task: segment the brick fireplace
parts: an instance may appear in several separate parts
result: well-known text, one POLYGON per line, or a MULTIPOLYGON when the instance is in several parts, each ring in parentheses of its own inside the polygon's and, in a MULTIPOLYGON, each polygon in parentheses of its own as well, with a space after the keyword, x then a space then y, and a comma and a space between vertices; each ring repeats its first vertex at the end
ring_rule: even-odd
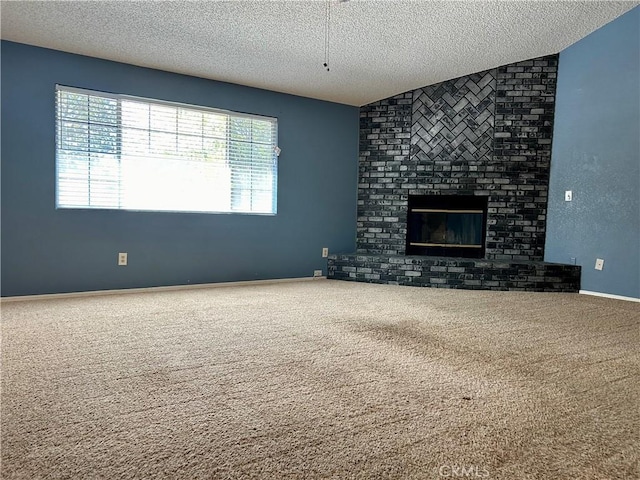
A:
MULTIPOLYGON (((361 108, 358 201, 357 252, 329 256, 328 277, 337 279, 445 287, 550 291, 578 291, 580 268, 572 265, 551 264, 543 262, 557 67, 557 54, 505 66, 404 93, 361 108), (422 230, 437 229, 424 225, 435 222, 435 211, 429 221, 423 213, 410 210, 417 198, 435 198, 437 206, 417 209, 451 211, 437 203, 437 197, 477 199, 485 207, 480 241, 482 252, 476 259, 457 248, 446 246, 449 241, 417 241, 407 224, 419 224, 422 230)), ((459 222, 462 217, 450 211, 451 222, 459 222)))

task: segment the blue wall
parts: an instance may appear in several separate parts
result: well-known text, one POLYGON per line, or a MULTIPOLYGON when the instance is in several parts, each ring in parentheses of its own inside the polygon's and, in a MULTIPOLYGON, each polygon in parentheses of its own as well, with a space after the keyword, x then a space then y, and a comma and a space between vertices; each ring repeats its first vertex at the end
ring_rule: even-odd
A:
POLYGON ((572 256, 582 268, 582 290, 640 298, 640 18, 640 6, 629 12, 563 51, 560 55, 549 195, 548 222, 545 260, 553 262, 569 263, 572 256), (596 257, 606 260, 601 272, 594 269, 596 257), (573 202, 564 202, 564 190, 573 190, 573 202))
POLYGON ((326 259, 321 258, 321 247, 336 251, 355 251, 357 163, 358 153, 358 108, 143 68, 3 41, 1 54, 2 120, 2 217, 2 296, 214 282, 312 276, 314 269, 326 269, 326 259), (277 117, 280 145, 277 216, 160 213, 55 209, 54 90, 56 83, 84 88, 135 95, 277 117), (129 266, 117 267, 117 252, 129 252, 129 266))

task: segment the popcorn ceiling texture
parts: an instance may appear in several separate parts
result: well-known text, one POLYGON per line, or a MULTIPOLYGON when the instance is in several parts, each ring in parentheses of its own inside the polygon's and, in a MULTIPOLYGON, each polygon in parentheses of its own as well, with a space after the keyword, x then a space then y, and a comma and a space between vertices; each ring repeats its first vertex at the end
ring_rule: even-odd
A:
POLYGON ((124 2, 112 1, 90 2, 2 2, 2 39, 174 72, 359 106, 403 92, 526 59, 557 53, 635 6, 639 2, 611 1, 544 2, 527 0, 514 2, 492 1, 465 2, 443 1, 352 1, 346 2, 331 1, 329 73, 323 68, 326 1, 298 1, 124 2))

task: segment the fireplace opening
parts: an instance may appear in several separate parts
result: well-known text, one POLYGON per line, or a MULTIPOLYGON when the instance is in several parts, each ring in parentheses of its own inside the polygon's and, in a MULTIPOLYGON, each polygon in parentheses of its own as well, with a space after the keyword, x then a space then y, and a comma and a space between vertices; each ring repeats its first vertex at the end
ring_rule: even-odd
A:
POLYGON ((411 195, 408 200, 406 255, 449 256, 475 258, 484 258, 485 252, 486 221, 487 211, 487 197, 463 195, 411 195))

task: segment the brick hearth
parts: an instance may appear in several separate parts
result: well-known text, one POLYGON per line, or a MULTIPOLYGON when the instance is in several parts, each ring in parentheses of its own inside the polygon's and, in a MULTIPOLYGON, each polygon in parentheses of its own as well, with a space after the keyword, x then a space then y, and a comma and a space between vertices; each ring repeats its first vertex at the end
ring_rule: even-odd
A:
POLYGON ((362 282, 431 287, 492 290, 509 290, 551 292, 577 292, 580 288, 580 266, 555 264, 539 261, 511 261, 442 257, 352 254, 353 255, 330 255, 328 261, 328 278, 362 282))

